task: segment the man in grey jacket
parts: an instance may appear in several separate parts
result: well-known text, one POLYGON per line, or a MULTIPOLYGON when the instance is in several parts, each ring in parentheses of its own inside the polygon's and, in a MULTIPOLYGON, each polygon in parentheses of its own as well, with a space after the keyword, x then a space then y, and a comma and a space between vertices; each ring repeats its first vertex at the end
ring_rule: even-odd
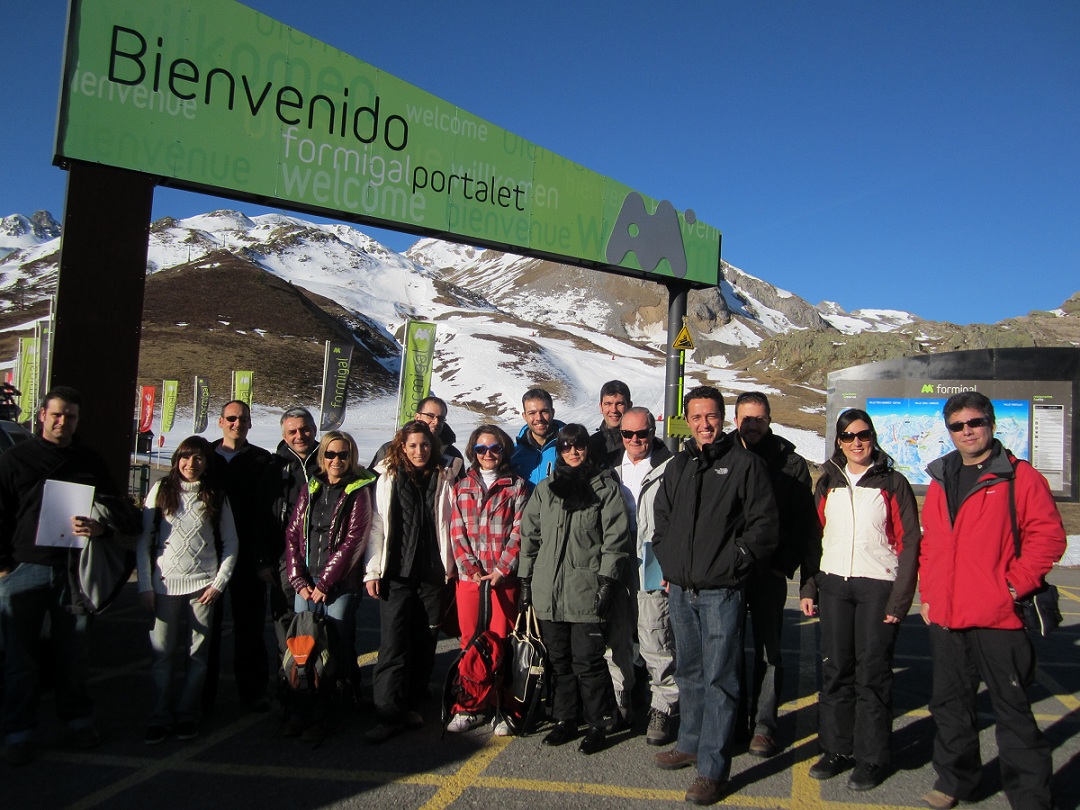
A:
POLYGON ((656 418, 645 407, 633 407, 623 414, 620 431, 623 448, 613 458, 612 471, 619 480, 627 506, 632 535, 636 537, 639 589, 636 595, 637 611, 636 626, 640 655, 649 674, 651 701, 646 741, 650 745, 664 745, 671 742, 674 731, 674 717, 678 709, 678 690, 675 680, 675 647, 668 606, 668 596, 652 551, 653 505, 665 469, 672 456, 664 443, 655 437, 656 418))

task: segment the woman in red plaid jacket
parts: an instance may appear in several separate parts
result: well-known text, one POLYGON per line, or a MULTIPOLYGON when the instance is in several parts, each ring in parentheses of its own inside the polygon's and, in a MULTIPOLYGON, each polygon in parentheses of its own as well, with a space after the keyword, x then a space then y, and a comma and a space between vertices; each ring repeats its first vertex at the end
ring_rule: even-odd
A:
MULTIPOLYGON (((511 471, 512 440, 500 427, 483 424, 473 432, 466 446, 466 455, 470 465, 467 475, 455 485, 452 511, 451 540, 458 571, 456 597, 462 649, 466 647, 474 634, 479 613, 480 582, 491 581, 491 621, 488 629, 505 639, 515 623, 518 591, 517 569, 520 546, 520 524, 529 493, 526 481, 511 471)), ((466 731, 484 722, 485 716, 473 707, 467 712, 457 706, 448 727, 451 732, 466 731)), ((509 736, 509 728, 503 719, 495 716, 492 724, 498 736, 509 736)))

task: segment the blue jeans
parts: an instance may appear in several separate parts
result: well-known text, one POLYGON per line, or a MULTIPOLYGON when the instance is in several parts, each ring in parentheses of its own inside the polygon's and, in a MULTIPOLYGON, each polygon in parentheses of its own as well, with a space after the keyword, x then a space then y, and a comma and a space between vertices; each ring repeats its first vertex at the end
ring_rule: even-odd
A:
POLYGON ((725 782, 730 772, 734 727, 738 708, 740 688, 738 669, 742 639, 743 595, 740 589, 719 588, 694 592, 671 583, 669 590, 669 605, 676 650, 676 681, 679 691, 680 727, 676 749, 683 753, 697 755, 697 770, 701 776, 725 782))
POLYGON ((87 691, 88 654, 87 635, 89 616, 71 613, 68 574, 64 567, 21 563, 7 575, 0 578, 0 627, 5 649, 5 683, 2 721, 4 738, 7 745, 29 741, 36 727, 40 689, 38 646, 45 616, 50 617, 51 655, 49 662, 55 686, 57 713, 72 731, 93 726, 92 704, 87 691))
POLYGON ((215 606, 200 604, 198 600, 204 591, 200 590, 190 595, 155 595, 155 620, 150 633, 152 652, 151 674, 154 704, 149 724, 170 727, 174 718, 178 722, 197 722, 206 677, 210 629, 215 606), (174 697, 173 668, 176 648, 182 640, 186 641, 187 651, 184 682, 178 701, 174 697), (187 639, 181 639, 185 620, 187 624, 187 639))

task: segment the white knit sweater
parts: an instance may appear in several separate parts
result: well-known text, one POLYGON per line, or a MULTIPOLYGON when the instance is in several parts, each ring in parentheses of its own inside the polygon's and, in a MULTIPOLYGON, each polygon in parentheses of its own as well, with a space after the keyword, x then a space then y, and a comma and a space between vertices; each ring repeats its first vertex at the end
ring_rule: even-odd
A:
POLYGON ((140 592, 153 591, 158 594, 180 596, 200 592, 210 585, 223 592, 234 569, 238 545, 233 517, 227 498, 223 503, 220 526, 223 551, 221 565, 218 565, 212 522, 207 517, 205 506, 198 500, 199 484, 183 481, 181 485, 180 505, 175 514, 162 516, 159 530, 155 539, 153 524, 160 482, 151 489, 145 503, 142 535, 137 548, 138 583, 140 592))

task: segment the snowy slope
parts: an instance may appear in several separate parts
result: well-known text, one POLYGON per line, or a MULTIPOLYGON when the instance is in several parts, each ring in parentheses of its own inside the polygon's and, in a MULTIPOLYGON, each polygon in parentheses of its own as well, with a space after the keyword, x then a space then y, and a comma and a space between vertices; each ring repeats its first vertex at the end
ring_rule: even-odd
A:
MULTIPOLYGON (((387 338, 398 339, 407 318, 434 320, 438 325, 433 391, 453 404, 451 421, 464 441, 470 428, 487 418, 501 421, 515 434, 520 423, 520 394, 539 383, 553 392, 558 418, 595 427, 599 421, 596 392, 604 381, 619 378, 630 386, 636 402, 662 415, 665 388, 663 346, 666 341, 666 295, 649 283, 436 240, 422 240, 400 256, 348 224, 317 225, 296 217, 274 214, 249 217, 236 211, 220 210, 181 220, 166 218, 153 224, 148 249, 148 274, 227 251, 296 286, 329 299, 373 323, 387 338), (612 322, 632 312, 633 328, 611 329, 612 322)), ((702 362, 687 361, 687 386, 708 382, 729 393, 761 387, 752 377, 729 369, 725 352, 755 346, 767 335, 805 328, 804 301, 732 267, 722 289, 724 310, 698 338, 713 345, 702 362)), ((28 262, 56 256, 60 240, 25 245, 8 261, 0 260, 0 289, 22 277, 28 262)), ((346 425, 359 418, 392 424, 393 403, 379 400, 354 406, 346 425)), ((48 261, 38 261, 39 281, 56 267, 48 261)), ((248 325, 255 332, 274 333, 274 323, 248 325)), ((800 446, 813 442, 808 432, 798 437, 800 446)), ((807 447, 810 458, 821 454, 807 447)))

